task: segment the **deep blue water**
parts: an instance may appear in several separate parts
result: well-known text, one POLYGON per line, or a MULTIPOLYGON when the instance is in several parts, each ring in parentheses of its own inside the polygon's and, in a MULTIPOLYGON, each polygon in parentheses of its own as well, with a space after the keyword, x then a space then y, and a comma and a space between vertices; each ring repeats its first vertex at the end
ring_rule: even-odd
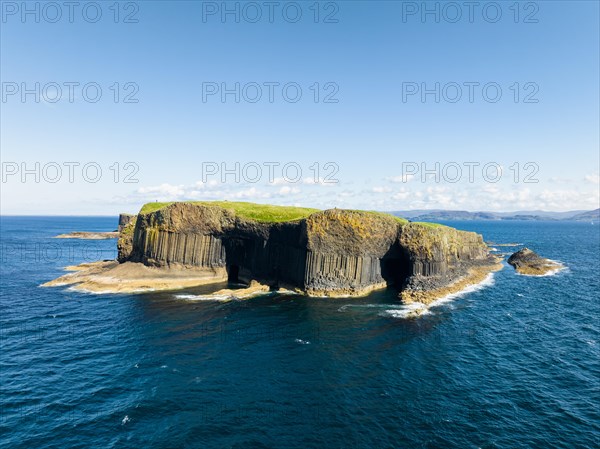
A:
MULTIPOLYGON (((63 266, 115 256, 115 241, 51 240, 55 234, 78 230, 114 230, 115 218, 31 217, 1 217, 2 250, 0 320, 0 446, 13 449, 52 448, 564 448, 600 448, 600 227, 582 223, 544 222, 457 222, 452 225, 482 233, 487 241, 523 243, 544 256, 564 262, 568 269, 552 277, 535 278, 519 276, 508 266, 494 276, 494 284, 433 308, 432 313, 417 319, 396 318, 385 312, 399 307, 393 291, 382 291, 362 299, 314 299, 292 296, 266 296, 245 301, 219 302, 180 300, 172 293, 129 295, 90 295, 59 288, 38 288, 39 284, 61 275, 63 266)), ((205 293, 222 286, 191 289, 191 293, 205 293)))

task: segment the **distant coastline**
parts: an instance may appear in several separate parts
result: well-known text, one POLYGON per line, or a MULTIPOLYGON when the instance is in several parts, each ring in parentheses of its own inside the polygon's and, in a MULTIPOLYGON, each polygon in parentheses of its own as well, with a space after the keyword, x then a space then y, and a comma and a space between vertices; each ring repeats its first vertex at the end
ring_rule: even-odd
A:
POLYGON ((563 212, 531 211, 501 212, 475 212, 451 210, 425 210, 397 211, 389 212, 395 215, 404 217, 412 221, 440 221, 438 220, 457 221, 486 220, 495 221, 513 221, 517 220, 524 221, 572 221, 600 223, 600 208, 595 210, 585 211, 580 210, 563 212))

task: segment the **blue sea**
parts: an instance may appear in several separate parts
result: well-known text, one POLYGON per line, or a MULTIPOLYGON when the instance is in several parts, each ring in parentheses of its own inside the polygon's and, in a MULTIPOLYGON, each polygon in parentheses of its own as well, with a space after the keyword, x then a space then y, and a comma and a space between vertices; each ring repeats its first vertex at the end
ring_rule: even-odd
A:
MULTIPOLYGON (((568 268, 548 278, 519 276, 508 265, 479 288, 431 307, 429 314, 408 320, 393 291, 380 291, 361 299, 314 299, 291 295, 268 295, 244 301, 217 302, 201 299, 223 285, 170 292, 130 295, 86 294, 63 287, 39 288, 40 284, 64 274, 63 266, 116 257, 115 240, 93 241, 52 239, 57 234, 74 231, 111 231, 118 225, 114 217, 1 217, 0 382, 0 447, 9 449, 69 448, 462 448, 600 448, 600 226, 583 223, 559 222, 458 222, 446 224, 482 233, 486 241, 522 244, 551 259, 562 261, 568 268)), ((500 252, 522 248, 498 246, 500 252)))

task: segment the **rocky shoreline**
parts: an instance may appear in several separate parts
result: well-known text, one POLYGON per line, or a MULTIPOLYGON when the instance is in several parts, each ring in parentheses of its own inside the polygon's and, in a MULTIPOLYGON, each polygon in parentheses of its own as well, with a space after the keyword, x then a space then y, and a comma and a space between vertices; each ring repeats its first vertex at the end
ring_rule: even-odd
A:
POLYGON ((78 270, 49 282, 43 286, 71 285, 75 289, 94 292, 126 293, 159 290, 172 290, 227 281, 245 283, 263 290, 285 288, 307 296, 326 297, 365 296, 375 290, 393 286, 399 290, 399 298, 406 303, 417 302, 428 304, 437 299, 482 281, 488 274, 501 268, 500 259, 492 255, 480 235, 430 223, 413 223, 382 213, 333 209, 308 213, 305 217, 285 221, 269 222, 247 217, 236 206, 189 203, 174 203, 119 220, 118 261, 106 261, 69 268, 78 270))
POLYGON ((419 303, 428 305, 437 300, 446 296, 461 292, 470 286, 479 284, 484 281, 489 274, 501 270, 503 267, 501 262, 502 258, 492 256, 485 260, 469 264, 460 268, 448 275, 438 278, 431 278, 423 277, 411 279, 410 284, 406 286, 400 293, 400 297, 404 303, 419 303))
POLYGON ((162 267, 150 267, 142 264, 129 262, 122 263, 113 260, 109 261, 101 261, 66 267, 65 270, 73 272, 43 284, 42 287, 69 286, 75 290, 93 293, 137 293, 166 290, 174 290, 227 281, 227 274, 223 268, 208 269, 204 268, 162 267))

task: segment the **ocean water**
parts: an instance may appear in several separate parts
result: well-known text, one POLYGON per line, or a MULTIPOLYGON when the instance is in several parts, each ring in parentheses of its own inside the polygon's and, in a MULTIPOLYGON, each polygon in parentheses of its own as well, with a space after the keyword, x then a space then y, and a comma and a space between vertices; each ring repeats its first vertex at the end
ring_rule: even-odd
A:
MULTIPOLYGON (((115 256, 115 241, 55 240, 51 236, 68 231, 114 230, 117 219, 60 217, 1 217, 0 378, 0 446, 4 448, 366 448, 600 448, 600 228, 591 224, 554 222, 457 222, 450 225, 482 233, 487 241, 524 244, 544 256, 563 262, 568 268, 551 277, 520 277, 508 265, 477 289, 441 302, 418 319, 409 319, 392 291, 380 291, 361 299, 313 299, 290 295, 268 295, 243 301, 210 301, 205 298, 223 285, 172 292, 131 295, 92 295, 61 288, 39 288, 40 284, 61 275, 63 266, 115 256)), ((497 246, 502 253, 521 248, 497 246)))

